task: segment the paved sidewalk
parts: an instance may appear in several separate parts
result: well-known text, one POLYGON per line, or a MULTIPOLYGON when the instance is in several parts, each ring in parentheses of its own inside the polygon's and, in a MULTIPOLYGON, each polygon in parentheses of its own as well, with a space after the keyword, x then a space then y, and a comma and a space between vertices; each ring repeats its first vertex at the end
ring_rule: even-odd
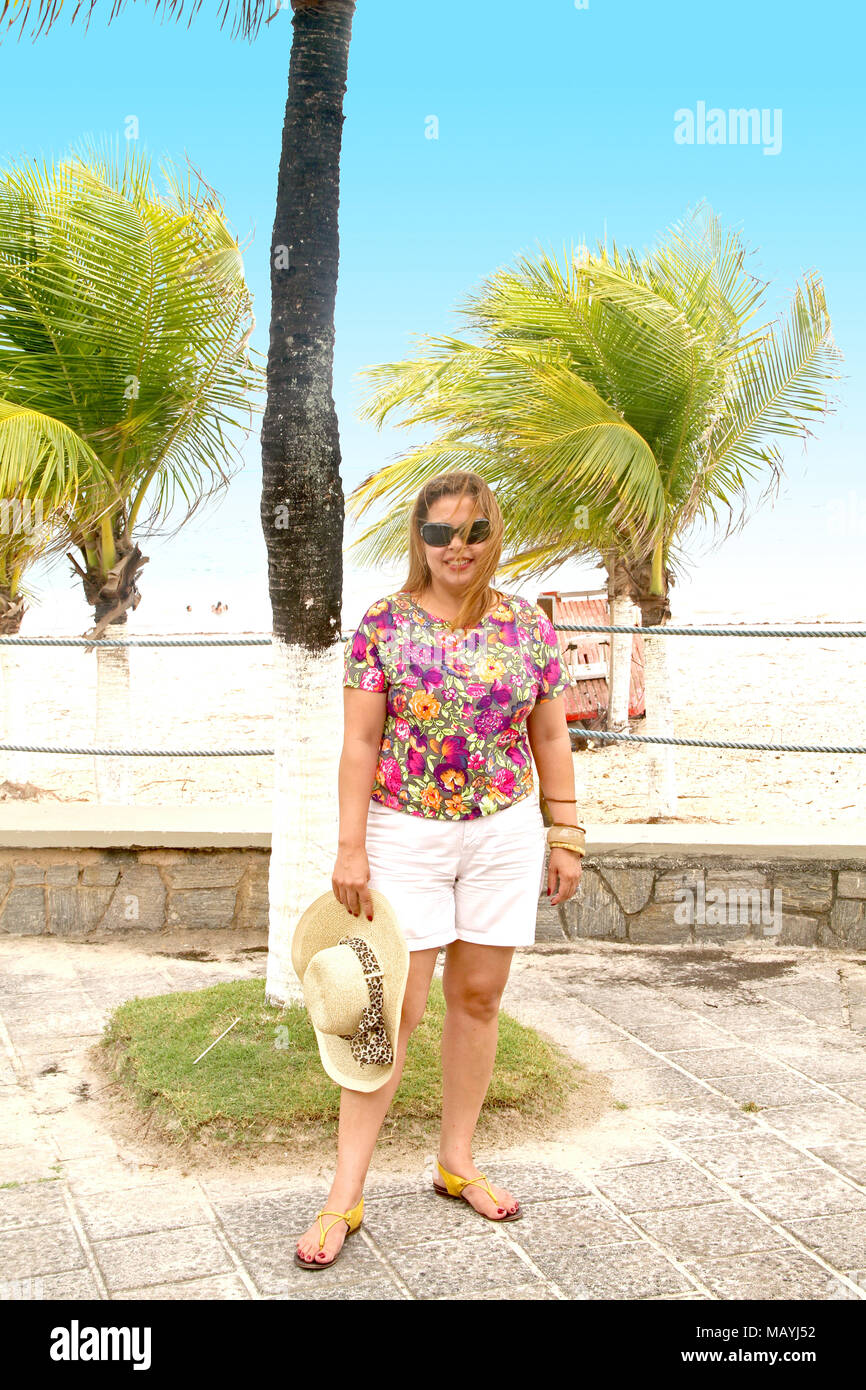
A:
POLYGON ((332 1270, 308 1274, 292 1265, 295 1238, 327 1195, 328 1173, 299 1176, 291 1162, 210 1178, 206 1168, 148 1168, 145 1150, 116 1144, 102 1120, 96 1078, 84 1054, 120 1000, 265 974, 264 953, 239 949, 222 938, 208 942, 214 960, 179 960, 184 942, 90 943, 20 938, 0 939, 0 1298, 89 1299, 755 1299, 854 1300, 866 1298, 866 958, 826 951, 755 943, 720 947, 644 947, 584 942, 517 953, 503 1006, 522 1021, 544 1030, 589 1068, 610 1078, 612 1105, 594 1125, 553 1141, 477 1155, 482 1167, 521 1199, 524 1220, 497 1226, 431 1192, 429 1168, 394 1175, 370 1169, 363 1226, 332 1270))

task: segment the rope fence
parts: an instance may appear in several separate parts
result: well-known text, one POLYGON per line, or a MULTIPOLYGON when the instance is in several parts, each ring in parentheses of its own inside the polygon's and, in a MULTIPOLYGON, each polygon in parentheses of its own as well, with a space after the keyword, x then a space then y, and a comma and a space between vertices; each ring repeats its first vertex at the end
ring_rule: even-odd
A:
MULTIPOLYGON (((630 634, 634 636, 655 637, 659 635, 824 638, 831 637, 866 638, 866 628, 800 627, 787 628, 759 627, 682 627, 661 625, 647 628, 622 625, 582 625, 571 623, 553 624, 554 630, 571 634, 630 634)), ((0 646, 83 646, 89 649, 123 647, 272 646, 274 638, 268 636, 147 638, 137 637, 92 639, 81 637, 27 637, 0 635, 0 646)), ((866 754, 866 746, 770 743, 751 741, 715 740, 585 730, 574 732, 576 737, 601 743, 618 742, 760 751, 848 754, 866 754)), ((117 757, 273 757, 275 748, 174 749, 170 748, 70 747, 47 745, 0 743, 0 752, 18 752, 117 757)), ((340 635, 340 642, 345 643, 352 633, 340 635)), ((578 643, 568 643, 569 650, 578 643)))

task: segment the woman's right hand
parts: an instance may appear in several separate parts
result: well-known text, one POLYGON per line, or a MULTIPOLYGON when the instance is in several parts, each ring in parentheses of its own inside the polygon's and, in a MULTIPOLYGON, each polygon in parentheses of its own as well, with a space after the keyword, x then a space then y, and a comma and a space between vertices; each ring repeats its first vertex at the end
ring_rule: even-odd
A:
POLYGON ((366 850, 363 846, 339 848, 332 876, 332 889, 336 898, 356 917, 362 910, 369 921, 373 919, 373 903, 368 885, 370 873, 366 850))

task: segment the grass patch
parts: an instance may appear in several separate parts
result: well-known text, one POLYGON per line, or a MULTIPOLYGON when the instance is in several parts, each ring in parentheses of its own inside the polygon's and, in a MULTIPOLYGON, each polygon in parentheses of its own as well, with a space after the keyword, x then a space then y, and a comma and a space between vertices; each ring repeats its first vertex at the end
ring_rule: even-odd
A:
MULTIPOLYGON (((129 1000, 113 1011, 99 1044, 105 1060, 141 1112, 149 1115, 162 1137, 180 1145, 205 1137, 229 1148, 296 1138, 300 1126, 336 1133, 341 1091, 322 1068, 314 1032, 304 1006, 293 1004, 284 1009, 266 1005, 264 979, 223 983, 202 990, 129 1000), (194 1066, 194 1059, 237 1018, 241 1020, 194 1066)), ((487 1116, 508 1116, 535 1124, 564 1112, 573 1093, 582 1083, 583 1068, 535 1032, 501 1011, 496 1064, 478 1130, 487 1116)), ((440 1043, 445 1006, 440 980, 433 978, 425 1019, 412 1036, 401 1082, 385 1121, 390 1137, 417 1140, 437 1134, 441 1105, 440 1043)))

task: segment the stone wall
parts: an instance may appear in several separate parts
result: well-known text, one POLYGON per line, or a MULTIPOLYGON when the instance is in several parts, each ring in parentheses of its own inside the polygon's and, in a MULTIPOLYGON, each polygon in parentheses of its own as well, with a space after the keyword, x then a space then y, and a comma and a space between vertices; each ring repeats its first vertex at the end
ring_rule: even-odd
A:
MULTIPOLYGON (((537 940, 548 941, 588 938, 638 942, 721 942, 744 938, 854 950, 866 949, 866 858, 812 860, 801 868, 789 858, 774 860, 729 855, 683 856, 656 852, 587 854, 580 888, 572 900, 553 909, 543 893, 539 901, 537 940)), ((219 930, 262 941, 268 934, 268 848, 46 848, 0 848, 0 933, 19 936, 48 935, 81 940, 108 940, 132 933, 175 933, 219 930)))
POLYGON ((0 849, 0 933, 19 935, 53 935, 73 939, 108 939, 132 932, 223 930, 257 937, 268 930, 268 874, 270 851, 261 849, 97 849, 53 850, 37 848, 24 850, 0 849))
POLYGON ((866 949, 866 861, 811 861, 805 868, 794 867, 788 859, 777 861, 714 856, 701 863, 671 856, 586 856, 579 890, 572 899, 551 909, 545 898, 539 912, 537 940, 577 940, 585 937, 638 942, 722 942, 746 939, 764 939, 782 944, 812 945, 850 950, 866 949))

